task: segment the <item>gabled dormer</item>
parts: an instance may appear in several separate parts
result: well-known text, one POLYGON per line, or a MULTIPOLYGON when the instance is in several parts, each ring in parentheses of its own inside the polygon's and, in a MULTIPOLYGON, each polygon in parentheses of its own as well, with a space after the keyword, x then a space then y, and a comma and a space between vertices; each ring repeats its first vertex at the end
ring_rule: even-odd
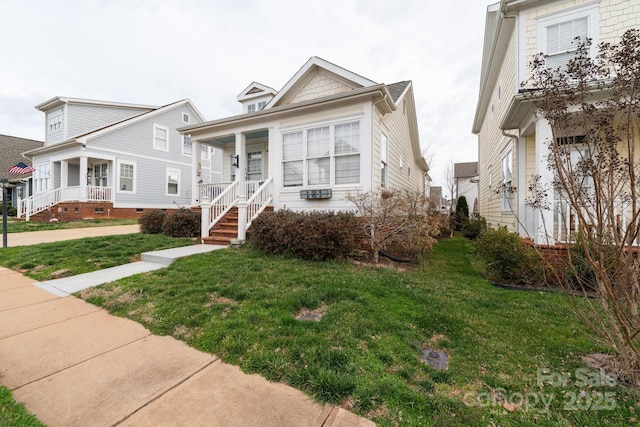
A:
POLYGON ((254 81, 248 86, 237 96, 237 100, 243 105, 243 113, 250 113, 264 109, 268 102, 277 94, 276 90, 272 88, 254 81))
POLYGON ((158 106, 123 103, 64 97, 55 97, 35 106, 36 109, 45 113, 45 146, 62 142, 81 134, 151 111, 156 110, 158 106))
POLYGON ((266 108, 270 108, 278 105, 293 104, 314 99, 346 92, 359 88, 373 86, 377 83, 348 70, 316 56, 312 56, 274 97, 267 105, 266 108))

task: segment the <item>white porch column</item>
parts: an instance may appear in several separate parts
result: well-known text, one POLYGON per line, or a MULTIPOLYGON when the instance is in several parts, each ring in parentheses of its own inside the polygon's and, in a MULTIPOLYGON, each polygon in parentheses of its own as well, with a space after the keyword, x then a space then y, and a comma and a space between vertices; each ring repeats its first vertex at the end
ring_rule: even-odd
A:
POLYGON ((517 214, 519 219, 517 226, 519 234, 524 237, 532 236, 533 230, 527 228, 528 221, 527 217, 529 213, 526 206, 525 201, 527 193, 526 188, 527 190, 528 185, 526 173, 526 137, 520 136, 516 147, 517 153, 517 178, 516 182, 517 189, 516 193, 517 197, 517 214))
POLYGON ((80 202, 87 202, 87 178, 88 160, 86 156, 81 156, 80 159, 79 182, 80 202))
POLYGON ((192 140, 191 182, 191 206, 195 207, 202 203, 200 199, 199 188, 199 184, 203 182, 201 174, 202 169, 201 164, 201 143, 196 140, 192 140))
POLYGON ((68 187, 68 160, 61 160, 61 170, 60 185, 63 189, 68 187))
MULTIPOLYGON (((237 204, 238 210, 238 235, 237 240, 240 242, 244 242, 246 239, 247 217, 247 201, 245 195, 238 195, 238 200, 237 204)), ((244 183, 240 183, 243 185, 244 187, 244 183)))
POLYGON ((548 157, 549 151, 548 144, 553 138, 551 128, 547 120, 543 119, 539 119, 536 123, 535 127, 536 131, 535 150, 535 173, 541 177, 540 184, 550 189, 547 196, 547 200, 551 209, 547 210, 540 210, 536 216, 535 231, 534 239, 537 244, 556 244, 553 237, 554 219, 553 211, 554 205, 554 193, 551 188, 553 180, 553 173, 548 167, 548 157))
POLYGON ((211 204, 209 199, 206 193, 203 198, 200 202, 201 210, 201 243, 204 243, 203 239, 209 235, 209 226, 211 222, 210 215, 210 208, 211 204))
POLYGON ((239 183, 237 192, 238 196, 242 195, 246 197, 247 196, 246 185, 247 158, 246 149, 246 141, 244 133, 235 133, 235 145, 236 143, 235 151, 238 158, 238 167, 236 171, 236 179, 239 183))

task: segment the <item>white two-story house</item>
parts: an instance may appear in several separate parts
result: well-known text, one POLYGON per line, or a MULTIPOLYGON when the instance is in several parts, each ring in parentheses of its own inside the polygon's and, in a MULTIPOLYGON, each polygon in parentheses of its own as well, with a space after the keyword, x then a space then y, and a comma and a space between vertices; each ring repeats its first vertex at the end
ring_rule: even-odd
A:
POLYGON ((493 226, 505 226, 538 243, 544 244, 567 241, 572 231, 571 216, 566 207, 554 194, 548 194, 550 209, 534 210, 527 205, 528 187, 532 176, 539 176, 543 185, 552 182, 553 174, 547 167, 548 142, 552 139, 551 128, 546 120, 536 115, 531 102, 523 93, 521 85, 530 76, 529 63, 535 55, 541 52, 546 55, 546 66, 553 68, 564 65, 575 55, 576 37, 593 40, 589 54, 595 58, 598 42, 618 43, 625 30, 640 27, 640 2, 635 0, 502 0, 487 8, 479 95, 472 131, 478 135, 479 159, 479 212, 493 226), (495 191, 501 188, 513 189, 513 191, 495 191))
MULTIPOLYGON (((137 217, 147 209, 173 209, 190 206, 192 198, 192 166, 193 148, 188 136, 181 135, 176 129, 183 126, 202 123, 204 119, 189 99, 162 106, 154 106, 61 97, 55 97, 36 106, 45 116, 46 137, 44 146, 24 153, 36 169, 33 175, 33 196, 20 201, 19 215, 28 218, 67 220, 85 218, 137 217)), ((220 164, 216 168, 215 153, 207 146, 199 146, 197 156, 197 182, 208 183, 220 179, 220 164)))
MULTIPOLYGON (((180 132, 190 135, 196 154, 204 145, 223 152, 223 184, 201 185, 199 194, 193 193, 192 206, 203 205, 203 237, 207 237, 212 227, 229 211, 238 206, 239 213, 238 238, 243 241, 246 229, 254 218, 267 206, 298 211, 317 210, 352 210, 355 206, 346 198, 352 193, 377 191, 382 188, 406 189, 423 192, 428 166, 421 154, 412 82, 404 81, 388 85, 378 83, 317 57, 311 57, 278 92, 254 81, 238 96, 244 114, 181 127, 180 132)), ((194 172, 192 181, 195 186, 199 179, 194 172)))

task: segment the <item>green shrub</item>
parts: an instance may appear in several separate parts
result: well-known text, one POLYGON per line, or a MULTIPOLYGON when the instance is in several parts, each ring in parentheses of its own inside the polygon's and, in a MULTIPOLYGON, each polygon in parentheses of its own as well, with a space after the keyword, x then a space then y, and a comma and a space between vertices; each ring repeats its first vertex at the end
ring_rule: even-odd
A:
POLYGON ((13 217, 17 216, 17 207, 13 206, 8 206, 7 209, 7 215, 11 217, 13 217))
POLYGON ((156 209, 145 212, 141 215, 138 221, 142 233, 151 234, 161 234, 163 222, 167 214, 166 212, 161 210, 156 209))
POLYGON ((545 264, 541 257, 536 250, 525 244, 517 233, 508 231, 505 226, 497 229, 488 229, 473 242, 478 254, 485 262, 487 275, 490 280, 500 284, 533 286, 543 284, 545 275, 545 264))
POLYGON ((250 233, 250 240, 259 248, 266 253, 279 254, 289 253, 298 258, 309 260, 324 260, 344 258, 352 254, 361 236, 360 228, 356 219, 353 214, 342 212, 319 212, 297 213, 287 210, 282 210, 275 212, 265 212, 252 222, 250 233))
POLYGON ((463 195, 458 198, 456 205, 455 213, 459 215, 460 216, 469 217, 469 210, 467 201, 465 196, 463 195))
POLYGON ((162 226, 162 233, 171 237, 196 237, 200 236, 201 228, 201 219, 200 214, 185 208, 180 208, 175 213, 165 216, 162 226))
POLYGON ((486 220, 482 217, 478 216, 473 218, 472 218, 463 226, 461 231, 463 236, 474 241, 482 232, 486 231, 486 220))

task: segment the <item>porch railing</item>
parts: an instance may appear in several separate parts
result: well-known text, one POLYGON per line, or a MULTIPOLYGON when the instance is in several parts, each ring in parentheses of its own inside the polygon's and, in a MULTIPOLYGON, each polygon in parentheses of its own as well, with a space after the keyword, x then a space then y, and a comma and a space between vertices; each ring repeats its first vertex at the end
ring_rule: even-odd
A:
POLYGON ((37 194, 25 199, 19 199, 17 206, 17 217, 20 218, 24 216, 27 221, 29 220, 31 216, 48 208, 60 202, 62 193, 61 188, 57 188, 49 191, 37 194))
POLYGON ((248 230, 253 220, 273 201, 273 194, 272 190, 273 184, 273 178, 269 177, 265 182, 260 185, 246 203, 247 207, 246 212, 246 227, 248 230))
POLYGON ((205 237, 209 235, 209 230, 236 204, 237 196, 238 180, 230 183, 206 184, 201 185, 202 227, 200 236, 205 237), (214 196, 210 202, 208 202, 210 194, 214 196))
POLYGON ((112 187, 100 186, 87 186, 87 201, 112 201, 113 189, 112 187))

